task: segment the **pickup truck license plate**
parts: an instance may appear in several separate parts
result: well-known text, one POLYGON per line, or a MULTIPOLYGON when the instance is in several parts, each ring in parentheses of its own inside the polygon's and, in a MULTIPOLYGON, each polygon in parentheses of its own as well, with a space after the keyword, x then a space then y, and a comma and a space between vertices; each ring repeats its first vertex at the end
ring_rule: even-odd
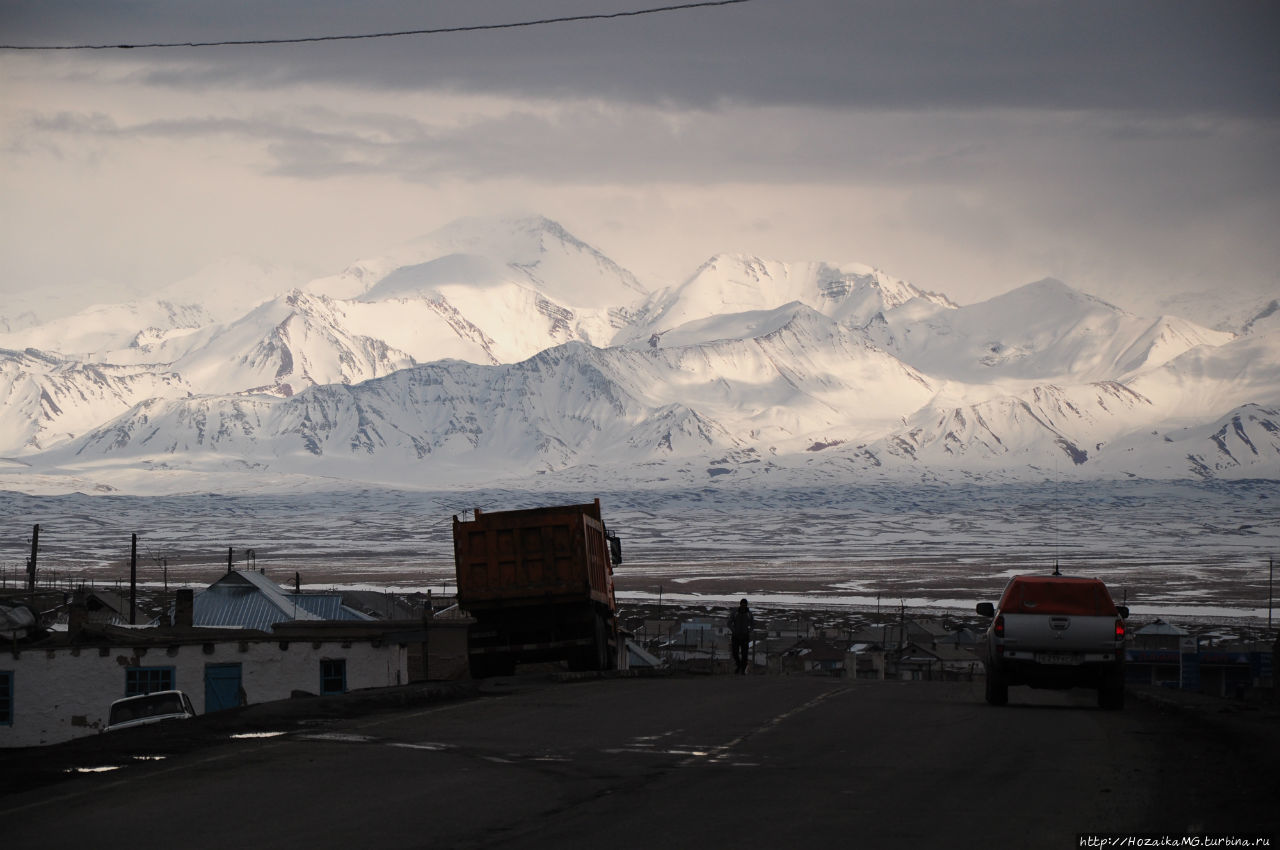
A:
POLYGON ((1077 665, 1081 663, 1080 656, 1070 653, 1036 653, 1036 659, 1037 663, 1049 665, 1077 665))

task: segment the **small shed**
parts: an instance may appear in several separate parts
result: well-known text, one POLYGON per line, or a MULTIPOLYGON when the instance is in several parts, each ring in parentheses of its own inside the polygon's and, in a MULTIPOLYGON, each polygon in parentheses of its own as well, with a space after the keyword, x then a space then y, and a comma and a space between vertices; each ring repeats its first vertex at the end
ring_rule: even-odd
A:
POLYGON ((1180 649, 1181 639, 1191 634, 1185 629, 1166 622, 1161 619, 1157 620, 1135 631, 1133 644, 1135 649, 1163 649, 1176 651, 1180 649))

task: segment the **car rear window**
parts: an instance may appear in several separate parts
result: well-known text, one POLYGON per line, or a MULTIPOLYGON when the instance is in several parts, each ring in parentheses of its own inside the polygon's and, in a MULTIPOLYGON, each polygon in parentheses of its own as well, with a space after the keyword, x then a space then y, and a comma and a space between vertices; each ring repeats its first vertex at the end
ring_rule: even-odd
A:
POLYGON ((1013 580, 1007 588, 1001 601, 1000 608, 1004 613, 1027 613, 1096 616, 1115 616, 1118 612, 1103 582, 1087 579, 1076 579, 1022 578, 1013 580))
POLYGON ((185 713, 180 694, 174 693, 163 693, 140 697, 116 704, 111 707, 109 723, 120 723, 132 720, 160 715, 185 713))

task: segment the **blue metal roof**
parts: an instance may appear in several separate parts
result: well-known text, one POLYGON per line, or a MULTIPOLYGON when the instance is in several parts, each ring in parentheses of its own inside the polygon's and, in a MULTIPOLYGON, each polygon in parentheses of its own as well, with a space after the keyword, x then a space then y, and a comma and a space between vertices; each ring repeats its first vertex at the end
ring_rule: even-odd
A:
POLYGON ((257 572, 229 572, 208 588, 195 594, 193 620, 194 626, 215 627, 235 627, 268 631, 278 622, 294 620, 322 621, 327 620, 370 620, 368 616, 342 605, 340 593, 297 593, 286 590, 257 572))

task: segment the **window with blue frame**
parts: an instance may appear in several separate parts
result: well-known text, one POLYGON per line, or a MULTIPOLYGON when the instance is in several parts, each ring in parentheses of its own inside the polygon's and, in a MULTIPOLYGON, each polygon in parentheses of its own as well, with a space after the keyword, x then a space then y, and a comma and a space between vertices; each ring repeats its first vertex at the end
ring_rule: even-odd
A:
POLYGON ((320 691, 322 695, 346 693, 346 666, 345 659, 321 659, 320 664, 321 687, 320 691))
POLYGON ((12 725, 14 712, 14 672, 0 670, 0 725, 12 725))
POLYGON ((128 667, 126 671, 126 697, 143 695, 159 691, 175 689, 175 667, 128 667))

